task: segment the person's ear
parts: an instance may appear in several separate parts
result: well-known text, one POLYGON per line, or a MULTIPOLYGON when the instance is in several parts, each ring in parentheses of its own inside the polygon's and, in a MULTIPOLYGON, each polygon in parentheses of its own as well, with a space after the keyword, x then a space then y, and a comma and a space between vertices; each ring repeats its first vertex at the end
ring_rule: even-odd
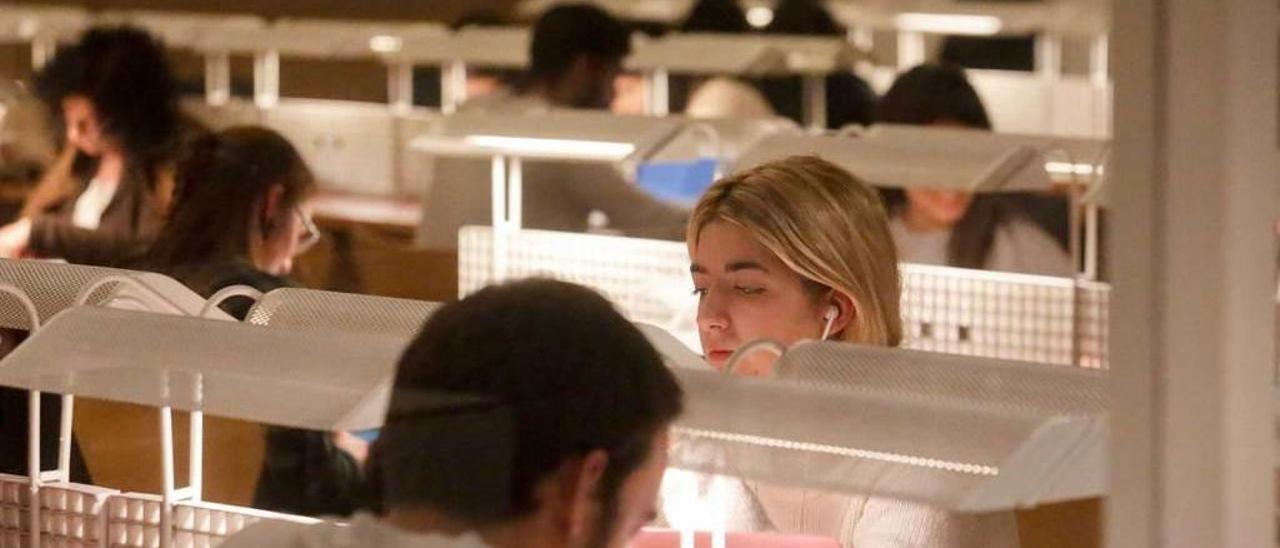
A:
POLYGON ((854 327, 857 316, 857 308, 854 300, 846 294, 837 290, 832 290, 823 307, 824 311, 834 308, 836 315, 832 321, 831 319, 830 338, 835 339, 837 334, 841 334, 848 328, 854 327))
POLYGON ((594 533, 594 527, 598 519, 601 509, 598 495, 601 479, 608 465, 608 454, 602 450, 595 450, 562 466, 559 475, 564 533, 569 545, 583 545, 594 533))
POLYGON ((269 188, 262 205, 261 215, 259 222, 264 236, 272 233, 281 225, 281 219, 287 218, 284 203, 284 188, 282 184, 276 183, 269 188))

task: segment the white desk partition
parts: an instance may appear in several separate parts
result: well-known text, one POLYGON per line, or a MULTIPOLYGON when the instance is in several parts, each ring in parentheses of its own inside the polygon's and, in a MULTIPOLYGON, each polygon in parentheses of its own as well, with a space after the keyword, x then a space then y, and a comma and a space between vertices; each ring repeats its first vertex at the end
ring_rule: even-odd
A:
POLYGON ((31 66, 37 70, 52 57, 59 43, 72 41, 91 24, 92 17, 86 10, 70 7, 46 6, 20 6, 7 4, 0 6, 0 43, 29 43, 32 49, 31 66))
POLYGON ((942 188, 971 191, 1048 189, 1051 181, 1045 167, 1047 160, 1042 152, 1029 144, 1013 143, 987 132, 964 129, 879 125, 866 131, 848 131, 838 134, 808 135, 777 135, 765 139, 740 157, 738 168, 743 169, 795 155, 817 155, 842 167, 873 185, 904 188, 942 188))
POLYGON ((297 148, 323 187, 329 190, 370 195, 392 195, 398 191, 397 162, 401 143, 397 132, 398 118, 385 105, 342 101, 283 99, 273 107, 262 110, 262 123, 284 135, 297 148))
POLYGON ((674 467, 814 490, 911 500, 954 512, 992 512, 1105 494, 1106 413, 1105 372, 1018 362, 1003 362, 887 348, 869 348, 840 343, 803 343, 786 352, 776 365, 779 378, 759 379, 674 368, 688 396, 686 413, 677 422, 669 461, 674 467))
MULTIPOLYGON (((41 332, 45 323, 72 307, 84 304, 189 316, 202 315, 220 321, 231 320, 225 313, 207 306, 207 301, 173 279, 159 274, 40 261, 0 259, 0 327, 41 332)), ((64 504, 68 498, 79 500, 91 495, 96 497, 102 494, 93 487, 72 484, 69 477, 74 394, 64 393, 62 397, 62 419, 59 429, 60 444, 56 470, 42 471, 39 444, 41 435, 40 390, 33 390, 30 395, 28 452, 29 468, 25 488, 29 490, 31 499, 39 502, 30 506, 28 545, 39 547, 43 537, 31 534, 39 528, 55 543, 66 535, 94 534, 95 528, 83 528, 62 520, 57 528, 49 529, 59 514, 71 511, 64 504), (52 514, 43 517, 41 509, 48 509, 52 514)), ((170 410, 162 409, 160 420, 166 497, 199 496, 202 461, 199 438, 203 423, 201 413, 192 413, 190 418, 193 435, 190 470, 191 484, 183 490, 174 489, 172 429, 170 410)), ((84 540, 82 536, 69 537, 84 540)))
MULTIPOLYGON (((404 337, 277 326, 270 329, 232 322, 95 307, 81 307, 64 312, 0 361, 0 386, 97 398, 193 412, 315 430, 366 429, 381 424, 396 359, 404 346, 404 337)), ((175 504, 187 498, 197 501, 185 506, 197 510, 207 507, 178 489, 174 494, 158 497, 126 497, 111 534, 137 538, 140 546, 171 546, 183 523, 175 523, 175 504), (149 541, 157 530, 159 542, 149 541)), ((192 522, 186 525, 203 534, 218 529, 208 524, 192 522)))
MULTIPOLYGON (((900 268, 903 286, 901 313, 904 326, 903 347, 938 352, 1099 368, 1107 368, 1108 284, 1058 278, 904 263, 900 268)), ((685 243, 598 235, 529 230, 510 232, 504 278, 495 277, 493 265, 493 228, 469 226, 459 232, 459 290, 462 297, 500 279, 546 276, 591 286, 609 298, 629 319, 666 329, 691 348, 699 348, 696 329, 696 300, 693 296, 685 243)))

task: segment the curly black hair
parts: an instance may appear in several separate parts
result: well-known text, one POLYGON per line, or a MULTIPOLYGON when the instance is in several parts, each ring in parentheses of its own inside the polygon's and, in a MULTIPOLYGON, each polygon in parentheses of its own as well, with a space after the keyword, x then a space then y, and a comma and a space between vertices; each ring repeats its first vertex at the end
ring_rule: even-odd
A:
POLYGON ((127 155, 147 157, 168 150, 177 131, 179 118, 177 86, 166 57, 163 45, 155 38, 143 30, 128 26, 90 28, 76 44, 59 50, 54 57, 36 76, 36 91, 54 113, 60 113, 63 99, 73 96, 82 96, 91 101, 100 119, 104 133, 117 140, 127 155))

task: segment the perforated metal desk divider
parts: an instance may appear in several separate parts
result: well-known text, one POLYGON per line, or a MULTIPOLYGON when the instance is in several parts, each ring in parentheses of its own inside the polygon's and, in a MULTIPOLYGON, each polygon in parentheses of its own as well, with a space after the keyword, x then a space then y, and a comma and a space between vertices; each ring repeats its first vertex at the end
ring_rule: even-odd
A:
POLYGON ((902 263, 902 314, 905 331, 904 347, 940 352, 1101 368, 1107 365, 1108 304, 1109 286, 1099 282, 1085 282, 1072 279, 902 263))
POLYGON ((336 330, 351 333, 383 334, 401 337, 405 344, 416 335, 426 319, 443 305, 433 302, 326 291, 289 288, 281 288, 266 293, 247 314, 246 322, 257 325, 336 330))
MULTIPOLYGON (((396 360, 404 345, 404 337, 278 326, 269 329, 232 322, 95 307, 79 307, 62 313, 0 362, 0 386, 97 398, 316 430, 362 430, 378 426, 382 420, 396 360)), ((160 547, 172 546, 171 503, 175 497, 160 497, 160 547)))
MULTIPOLYGON (((588 286, 602 293, 630 320, 652 324, 670 332, 691 348, 697 348, 696 301, 693 296, 687 247, 677 242, 547 231, 521 230, 510 233, 506 270, 506 278, 548 277, 588 286)), ((459 296, 464 297, 500 279, 493 275, 493 228, 469 226, 459 230, 459 296)))
MULTIPOLYGON (((2 327, 37 331, 44 323, 71 306, 85 304, 142 310, 167 314, 204 314, 205 300, 172 278, 152 273, 75 265, 48 261, 0 260, 0 282, 12 298, 0 301, 2 327)), ((79 487, 69 484, 69 476, 74 394, 64 393, 62 397, 62 419, 59 428, 60 443, 57 468, 49 473, 39 469, 41 424, 38 389, 30 394, 28 454, 30 487, 34 500, 43 501, 39 494, 45 482, 57 484, 59 489, 75 489, 79 487)), ((160 417, 163 471, 166 498, 199 497, 202 456, 199 447, 203 421, 200 413, 191 413, 192 444, 189 487, 181 491, 173 488, 171 411, 162 407, 160 417)), ((30 527, 41 527, 40 506, 34 505, 30 527)), ((207 316, 224 320, 232 319, 216 309, 207 316)), ((31 544, 38 547, 42 537, 33 535, 31 544)))
MULTIPOLYGON (((932 351, 1093 367, 1107 367, 1108 287, 1105 283, 904 263, 900 265, 903 287, 901 310, 905 336, 902 347, 932 351)), ((696 300, 692 295, 687 248, 684 243, 598 235, 529 230, 511 232, 506 271, 510 278, 545 276, 581 284, 602 292, 630 320, 652 324, 672 333, 688 347, 699 348, 696 324, 696 300)), ((459 230, 459 290, 462 297, 496 281, 491 270, 493 229, 473 226, 459 230)))
POLYGON ((801 343, 777 362, 778 373, 792 378, 754 379, 674 368, 686 392, 688 409, 678 422, 669 462, 679 468, 832 492, 903 499, 957 512, 999 511, 1103 494, 1106 431, 1105 372, 880 348, 870 349, 842 343, 801 343))

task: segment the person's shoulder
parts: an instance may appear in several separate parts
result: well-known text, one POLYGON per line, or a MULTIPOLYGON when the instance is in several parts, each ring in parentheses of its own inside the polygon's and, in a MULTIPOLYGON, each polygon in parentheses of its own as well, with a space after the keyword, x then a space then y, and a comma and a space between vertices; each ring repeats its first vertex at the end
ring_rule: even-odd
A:
MULTIPOLYGON (((1038 225, 1031 221, 1019 217, 1015 217, 1002 224, 997 234, 996 248, 992 254, 1007 254, 1005 259, 1017 264, 1003 265, 1004 269, 1033 274, 1056 276, 1070 276, 1073 272, 1070 255, 1054 238, 1038 225)), ((994 264, 993 268, 1003 266, 994 264)), ((993 263, 999 262, 993 257, 993 263)))
POLYGON ((309 530, 314 527, 327 527, 329 524, 308 524, 279 521, 263 521, 250 526, 238 533, 228 538, 218 546, 222 548, 253 548, 267 546, 282 548, 299 548, 319 546, 327 546, 323 544, 319 545, 307 542, 309 530))

